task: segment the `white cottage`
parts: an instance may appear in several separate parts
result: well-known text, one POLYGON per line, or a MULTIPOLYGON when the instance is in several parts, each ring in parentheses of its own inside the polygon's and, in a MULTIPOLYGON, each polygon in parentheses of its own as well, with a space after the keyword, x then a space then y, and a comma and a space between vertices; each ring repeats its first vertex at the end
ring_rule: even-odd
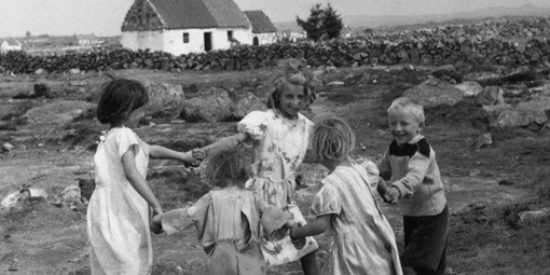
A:
POLYGON ((4 39, 0 44, 0 51, 4 52, 11 51, 18 51, 22 50, 22 43, 16 40, 11 38, 6 38, 8 39, 4 39))
POLYGON ((252 28, 246 16, 232 0, 135 0, 133 4, 127 13, 121 28, 122 32, 121 42, 124 47, 134 50, 141 49, 149 49, 153 51, 164 51, 176 55, 230 48, 234 43, 247 44, 252 44, 252 28))
POLYGON ((261 45, 275 43, 277 40, 277 29, 267 15, 263 11, 259 10, 253 10, 249 11, 244 12, 250 22, 252 26, 252 33, 253 37, 252 44, 255 45, 261 45))

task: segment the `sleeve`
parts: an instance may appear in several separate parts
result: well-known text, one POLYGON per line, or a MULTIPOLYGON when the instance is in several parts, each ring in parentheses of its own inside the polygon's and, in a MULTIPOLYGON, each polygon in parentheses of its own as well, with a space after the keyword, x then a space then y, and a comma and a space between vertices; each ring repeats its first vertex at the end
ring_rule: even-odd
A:
POLYGON ((368 183, 374 191, 376 189, 379 179, 379 175, 380 175, 378 167, 373 162, 369 160, 365 160, 365 161, 361 163, 361 167, 363 167, 365 172, 366 172, 366 179, 368 183))
POLYGON ((377 166, 379 172, 379 176, 383 179, 386 180, 390 180, 391 176, 391 168, 389 158, 389 150, 387 150, 384 155, 382 159, 380 161, 377 166))
POLYGON ((202 197, 193 205, 189 207, 176 209, 170 211, 164 212, 161 216, 162 226, 165 231, 167 235, 171 235, 175 233, 183 230, 193 225, 198 226, 199 223, 204 228, 204 222, 206 219, 206 215, 211 198, 209 193, 202 197))
POLYGON ((430 164, 430 157, 424 155, 418 152, 416 152, 411 158, 408 163, 407 174, 402 178, 390 184, 398 188, 403 198, 407 198, 413 195, 414 191, 418 185, 422 184, 423 181, 427 173, 428 168, 430 164))
POLYGON ((313 199, 312 208, 313 214, 317 216, 321 216, 331 214, 341 214, 342 206, 340 198, 337 193, 337 192, 330 184, 324 183, 324 185, 319 192, 315 195, 313 199))
POLYGON ((263 139, 267 130, 268 122, 267 123, 268 117, 268 113, 264 111, 253 111, 248 114, 239 122, 237 126, 237 130, 248 135, 255 140, 259 140, 263 139))
POLYGON ((136 155, 139 151, 139 140, 136 134, 131 130, 127 128, 122 128, 115 134, 115 138, 118 150, 118 156, 121 157, 127 152, 132 149, 136 155))

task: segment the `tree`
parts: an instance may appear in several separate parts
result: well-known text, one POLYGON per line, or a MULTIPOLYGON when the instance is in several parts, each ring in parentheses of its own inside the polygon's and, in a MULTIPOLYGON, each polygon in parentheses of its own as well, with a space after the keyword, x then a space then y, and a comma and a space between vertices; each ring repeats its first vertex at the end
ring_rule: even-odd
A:
POLYGON ((297 24, 305 30, 309 39, 316 41, 325 38, 330 39, 339 37, 341 31, 343 27, 342 19, 340 17, 330 4, 327 4, 325 9, 321 8, 321 4, 317 3, 311 9, 309 18, 305 21, 297 17, 297 24))

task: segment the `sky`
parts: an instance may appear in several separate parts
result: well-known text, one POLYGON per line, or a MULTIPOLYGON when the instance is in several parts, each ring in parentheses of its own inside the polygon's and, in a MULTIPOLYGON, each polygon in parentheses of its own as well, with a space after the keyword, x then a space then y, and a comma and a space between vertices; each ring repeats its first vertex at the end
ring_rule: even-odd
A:
MULTIPOLYGON (((0 37, 23 37, 28 30, 32 35, 46 34, 59 35, 88 34, 92 33, 101 36, 119 35, 122 22, 127 11, 134 0, 0 0, 0 37)), ((515 6, 530 4, 545 7, 550 7, 550 2, 546 0, 234 0, 242 10, 262 9, 274 22, 294 21, 296 17, 307 18, 310 8, 316 3, 324 4, 329 3, 342 15, 355 15, 359 14, 376 15, 408 15, 441 14, 459 12, 497 6, 515 6)))

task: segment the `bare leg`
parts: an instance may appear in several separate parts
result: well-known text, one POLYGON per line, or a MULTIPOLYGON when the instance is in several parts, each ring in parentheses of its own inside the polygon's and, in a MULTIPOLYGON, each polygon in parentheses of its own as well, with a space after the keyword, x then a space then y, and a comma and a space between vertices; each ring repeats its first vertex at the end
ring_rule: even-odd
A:
POLYGON ((319 271, 316 260, 316 250, 306 255, 300 259, 304 275, 318 275, 319 271))

